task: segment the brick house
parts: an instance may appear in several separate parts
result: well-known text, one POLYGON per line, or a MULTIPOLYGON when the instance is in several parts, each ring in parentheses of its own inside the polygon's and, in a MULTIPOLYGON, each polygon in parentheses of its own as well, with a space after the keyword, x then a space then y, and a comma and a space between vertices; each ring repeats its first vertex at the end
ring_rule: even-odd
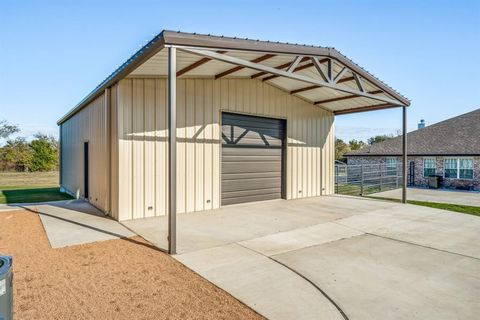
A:
MULTIPOLYGON (((441 176, 441 187, 472 190, 480 190, 480 108, 471 112, 425 127, 420 124, 418 130, 408 133, 407 137, 408 145, 408 160, 409 184, 417 186, 428 186, 428 176, 435 175, 441 176)), ((401 161, 402 137, 400 136, 389 140, 368 146, 359 150, 350 152, 345 155, 349 164, 383 164, 388 167, 396 167, 401 161)))

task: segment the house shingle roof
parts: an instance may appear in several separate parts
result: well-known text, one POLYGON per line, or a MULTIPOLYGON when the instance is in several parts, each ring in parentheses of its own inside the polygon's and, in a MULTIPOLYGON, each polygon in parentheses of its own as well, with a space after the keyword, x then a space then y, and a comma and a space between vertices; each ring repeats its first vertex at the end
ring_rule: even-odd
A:
MULTIPOLYGON (((408 155, 420 155, 425 156, 432 155, 480 155, 480 108, 468 113, 413 131, 407 134, 407 140, 408 146, 407 151, 408 155)), ((354 156, 393 156, 402 154, 402 137, 398 136, 389 140, 371 145, 356 151, 349 152, 345 156, 349 157, 354 156)))

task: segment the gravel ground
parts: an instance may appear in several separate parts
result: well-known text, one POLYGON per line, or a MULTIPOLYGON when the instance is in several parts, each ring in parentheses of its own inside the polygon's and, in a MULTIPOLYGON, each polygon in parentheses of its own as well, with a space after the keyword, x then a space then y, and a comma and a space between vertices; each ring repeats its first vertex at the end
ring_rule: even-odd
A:
POLYGON ((139 237, 129 239, 108 241, 56 249, 50 247, 38 215, 28 211, 0 212, 0 254, 9 254, 14 256, 14 301, 15 319, 262 319, 259 315, 228 294, 202 278, 167 255, 157 250, 139 237))

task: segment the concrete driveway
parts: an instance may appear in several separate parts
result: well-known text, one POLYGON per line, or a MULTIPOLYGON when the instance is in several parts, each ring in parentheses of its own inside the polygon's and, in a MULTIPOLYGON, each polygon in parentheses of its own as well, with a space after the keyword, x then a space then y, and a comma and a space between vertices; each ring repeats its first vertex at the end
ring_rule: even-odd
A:
MULTIPOLYGON (((330 196, 292 201, 275 201, 226 207, 221 209, 203 213, 181 214, 178 218, 178 260, 204 277, 270 319, 478 319, 480 309, 480 218, 472 216, 423 207, 359 198, 340 196, 330 196)), ((125 222, 128 227, 160 247, 165 246, 166 218, 152 218, 125 222)))

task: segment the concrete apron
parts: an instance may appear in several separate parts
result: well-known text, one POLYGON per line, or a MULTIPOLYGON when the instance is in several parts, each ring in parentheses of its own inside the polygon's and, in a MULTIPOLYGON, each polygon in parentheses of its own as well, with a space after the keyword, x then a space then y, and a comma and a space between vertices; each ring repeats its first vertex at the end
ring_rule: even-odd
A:
POLYGON ((56 248, 108 240, 128 238, 136 235, 116 221, 107 217, 100 211, 83 200, 68 200, 24 206, 23 208, 37 211, 43 225, 50 244, 52 248, 56 248))
MULTIPOLYGON (((294 201, 299 221, 308 210, 318 212, 318 219, 310 212, 310 220, 320 222, 305 226, 301 223, 285 230, 218 245, 212 244, 195 249, 193 245, 184 244, 183 248, 188 249, 173 257, 205 278, 234 296, 262 315, 270 319, 476 319, 480 308, 480 274, 480 249, 478 245, 480 238, 480 218, 428 208, 369 200, 337 197, 325 197, 314 207, 315 201, 294 201), (329 211, 338 206, 338 219, 321 218, 323 210, 329 211), (348 216, 344 211, 345 207, 356 212, 348 216)), ((253 209, 253 205, 245 207, 244 214, 248 216, 253 209)), ((194 237, 183 236, 183 242, 194 241, 194 237)), ((271 213, 263 206, 262 210, 267 216, 271 213)), ((212 223, 205 215, 206 224, 212 223)), ((196 228, 203 229, 201 222, 196 228)))

